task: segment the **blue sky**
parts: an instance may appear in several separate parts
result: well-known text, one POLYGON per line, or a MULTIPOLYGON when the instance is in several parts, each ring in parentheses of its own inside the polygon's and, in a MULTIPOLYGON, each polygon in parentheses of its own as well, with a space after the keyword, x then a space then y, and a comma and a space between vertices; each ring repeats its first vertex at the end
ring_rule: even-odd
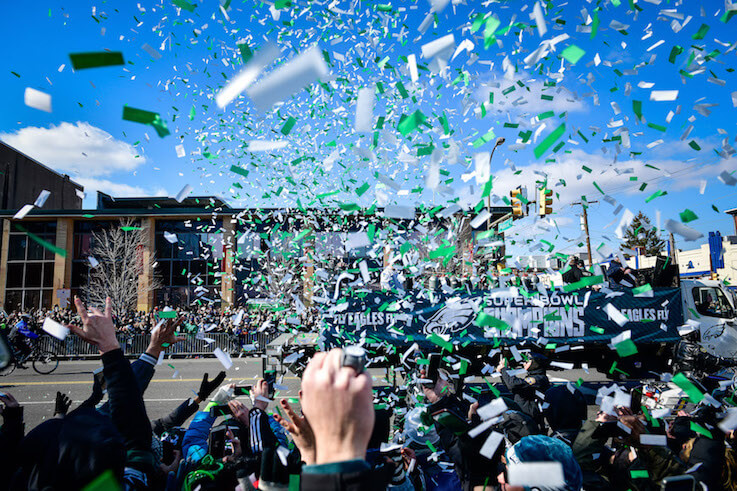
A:
POLYGON ((545 180, 556 193, 554 223, 542 223, 529 216, 507 233, 520 244, 530 239, 529 246, 512 248, 515 254, 525 254, 543 238, 565 253, 579 249, 578 208, 570 204, 583 196, 600 202, 590 206, 591 242, 617 248, 614 230, 623 212, 612 215, 617 206, 667 221, 688 207, 700 218, 687 224, 706 235, 713 230, 734 234, 732 218, 719 211, 735 207, 737 190, 716 178, 723 171, 734 172, 737 159, 728 155, 735 144, 734 108, 736 19, 723 24, 724 2, 639 2, 636 16, 629 3, 571 1, 560 7, 541 8, 547 30, 542 36, 531 17, 535 2, 432 2, 440 10, 423 33, 419 29, 432 9, 429 2, 379 2, 298 2, 277 11, 270 3, 234 0, 223 10, 217 1, 204 0, 191 13, 168 2, 15 2, 4 7, 5 42, 1 47, 5 68, 0 74, 0 138, 85 185, 88 195, 85 206, 93 207, 95 188, 119 196, 158 194, 173 196, 188 183, 197 195, 218 194, 235 206, 306 205, 413 203, 474 206, 480 198, 483 169, 477 171, 473 154, 490 151, 494 140, 475 148, 474 143, 489 132, 507 139, 492 161, 493 193, 501 197, 518 184, 533 190, 536 180, 545 180), (263 113, 244 94, 221 110, 213 97, 243 67, 239 42, 255 50, 274 41, 283 53, 267 72, 316 44, 328 54, 330 74, 322 87, 314 84, 263 113), (357 90, 377 85, 373 124, 382 128, 364 135, 353 130, 357 90), (73 71, 68 53, 108 50, 123 52, 126 65, 73 71), (159 139, 153 127, 122 120, 124 104, 159 113, 172 134, 159 139), (400 117, 418 110, 427 117, 428 125, 404 137, 396 127, 400 117), (51 114, 23 104, 27 86, 52 95, 51 114), (422 57, 422 46, 451 34, 454 38, 449 53, 430 59, 422 57), (538 159, 533 150, 563 122, 566 132, 538 159), (281 141, 288 146, 272 152, 247 152, 252 140, 281 141), (558 37, 556 44, 535 64, 524 63, 534 50, 558 37), (559 56, 571 44, 586 52, 575 65, 559 56), (676 101, 650 101, 652 90, 679 90, 676 101), (413 83, 407 56, 416 56, 419 78, 413 83), (297 121, 286 137, 280 131, 289 116, 297 121), (484 29, 498 24, 494 36, 485 47, 484 29), (643 121, 637 121, 632 101, 641 101, 643 121), (250 171, 247 178, 229 171, 234 164, 250 171), (672 64, 668 59, 675 45, 684 48, 672 64), (439 117, 444 114, 452 133, 446 135, 439 117), (704 24, 709 28, 702 39, 692 39, 704 24), (142 45, 158 50, 161 57, 155 60, 142 45), (606 203, 594 182, 617 204, 606 203), (182 144, 187 156, 178 159, 176 146, 182 144), (658 189, 668 194, 645 202, 658 189), (457 47, 474 45, 449 59, 457 47), (417 155, 430 146, 436 150, 433 155, 417 155), (599 28, 592 40, 593 19, 597 17, 599 28), (371 187, 359 196, 356 190, 366 183, 371 187), (471 33, 477 17, 483 25, 471 33))

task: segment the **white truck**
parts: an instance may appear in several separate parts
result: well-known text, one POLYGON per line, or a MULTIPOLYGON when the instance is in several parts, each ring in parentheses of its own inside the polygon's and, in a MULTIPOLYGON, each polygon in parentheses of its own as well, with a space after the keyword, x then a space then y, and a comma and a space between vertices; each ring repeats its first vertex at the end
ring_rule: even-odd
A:
POLYGON ((701 279, 687 280, 683 279, 680 283, 682 292, 681 297, 683 304, 684 323, 693 327, 700 331, 701 344, 706 351, 713 355, 733 359, 737 358, 737 310, 733 302, 733 296, 720 281, 701 279))

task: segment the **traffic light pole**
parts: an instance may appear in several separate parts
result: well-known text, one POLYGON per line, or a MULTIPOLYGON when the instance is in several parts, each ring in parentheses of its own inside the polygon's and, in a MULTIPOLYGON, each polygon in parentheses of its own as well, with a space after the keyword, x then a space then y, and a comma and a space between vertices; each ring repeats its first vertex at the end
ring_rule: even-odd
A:
POLYGON ((593 268, 593 262, 589 231, 587 214, 587 210, 588 204, 598 203, 598 201, 592 201, 587 203, 579 202, 572 203, 572 205, 582 205, 582 214, 584 225, 586 237, 587 250, 588 256, 589 268, 593 268))

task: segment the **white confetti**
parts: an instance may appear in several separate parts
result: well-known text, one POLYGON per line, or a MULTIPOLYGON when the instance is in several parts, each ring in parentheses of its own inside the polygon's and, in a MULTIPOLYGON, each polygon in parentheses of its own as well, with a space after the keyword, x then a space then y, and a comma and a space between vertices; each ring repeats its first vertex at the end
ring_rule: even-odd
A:
POLYGON ((50 318, 46 318, 43 323, 42 328, 43 330, 52 336, 60 340, 64 340, 68 334, 69 330, 67 327, 55 321, 50 318))
POLYGON ((326 78, 329 74, 329 69, 319 48, 312 47, 279 67, 252 86, 246 89, 247 94, 260 111, 266 111, 274 104, 288 97, 316 81, 326 78))
POLYGON ((52 112, 51 101, 51 95, 29 87, 25 89, 24 97, 24 101, 27 106, 50 113, 52 112))

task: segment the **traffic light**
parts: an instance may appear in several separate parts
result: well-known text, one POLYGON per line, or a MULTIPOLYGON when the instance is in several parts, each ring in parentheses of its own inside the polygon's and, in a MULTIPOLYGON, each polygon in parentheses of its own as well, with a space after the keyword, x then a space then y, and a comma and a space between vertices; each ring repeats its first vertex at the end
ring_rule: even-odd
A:
POLYGON ((552 214, 553 210, 552 207, 553 201, 552 194, 552 190, 551 190, 542 187, 539 191, 538 201, 538 205, 539 215, 542 217, 552 214))
POLYGON ((519 217, 524 216, 524 211, 522 199, 523 197, 522 187, 518 187, 510 192, 510 199, 512 208, 512 212, 514 217, 519 217))

